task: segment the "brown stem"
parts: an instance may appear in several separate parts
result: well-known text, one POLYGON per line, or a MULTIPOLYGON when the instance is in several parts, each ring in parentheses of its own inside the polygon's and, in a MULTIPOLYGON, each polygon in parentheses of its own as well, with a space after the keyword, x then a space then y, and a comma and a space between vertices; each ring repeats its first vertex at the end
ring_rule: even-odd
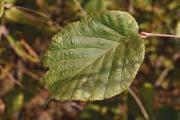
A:
POLYGON ((176 38, 180 39, 180 36, 175 35, 161 34, 152 33, 144 32, 140 32, 140 36, 143 38, 154 37, 161 37, 172 38, 176 38))
POLYGON ((34 57, 38 58, 39 56, 37 54, 29 44, 23 39, 20 40, 22 41, 20 41, 22 46, 24 46, 24 47, 29 53, 31 55, 34 57))
POLYGON ((140 100, 131 88, 129 88, 128 91, 134 99, 139 107, 141 111, 144 116, 145 120, 149 120, 149 116, 146 110, 142 104, 142 102, 140 100))

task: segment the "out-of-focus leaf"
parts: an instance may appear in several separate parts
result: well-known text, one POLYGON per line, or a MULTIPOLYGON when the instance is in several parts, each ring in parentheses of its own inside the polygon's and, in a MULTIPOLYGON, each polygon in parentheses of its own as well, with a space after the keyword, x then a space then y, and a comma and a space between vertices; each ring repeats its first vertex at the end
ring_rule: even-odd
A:
POLYGON ((152 10, 152 6, 151 3, 152 5, 152 0, 142 0, 144 1, 140 0, 134 0, 134 6, 139 9, 146 11, 151 11, 152 10))
POLYGON ((151 120, 180 120, 178 119, 178 115, 177 111, 176 111, 172 108, 168 107, 165 107, 158 109, 153 116, 153 119, 151 120))
POLYGON ((0 2, 0 18, 1 18, 4 12, 4 7, 2 2, 0 2))
POLYGON ((14 22, 22 24, 30 25, 33 26, 38 29, 44 32, 52 33, 56 33, 60 28, 60 26, 55 23, 54 22, 50 20, 50 18, 43 14, 42 13, 38 13, 32 10, 20 7, 12 6, 12 7, 5 11, 5 18, 7 21, 14 22))
POLYGON ((17 1, 15 0, 2 0, 3 2, 8 3, 15 3, 17 1))
POLYGON ((100 12, 106 10, 108 5, 108 4, 107 0, 90 0, 88 1, 90 2, 86 3, 85 8, 86 11, 90 13, 100 12))
POLYGON ((51 43, 47 52, 44 56, 44 65, 50 68, 44 78, 44 83, 52 94, 52 97, 58 100, 100 100, 114 96, 122 92, 127 89, 133 80, 143 60, 144 56, 144 43, 140 38, 138 32, 138 26, 134 18, 129 14, 125 12, 117 11, 111 11, 101 14, 89 16, 79 22, 77 22, 68 26, 61 32, 56 35, 51 43))
POLYGON ((140 95, 143 101, 145 109, 146 109, 150 117, 151 115, 152 117, 153 112, 154 102, 155 91, 153 85, 149 83, 145 83, 140 89, 140 95))
POLYGON ((29 101, 32 97, 34 97, 35 94, 32 93, 39 93, 39 90, 41 87, 42 86, 39 81, 33 80, 31 80, 33 79, 28 76, 24 76, 22 79, 22 82, 21 82, 23 85, 28 91, 23 91, 24 93, 24 99, 25 101, 29 101))
POLYGON ((58 21, 62 24, 65 25, 70 22, 73 22, 78 20, 86 15, 86 13, 82 7, 81 8, 81 4, 79 0, 59 0, 61 1, 59 6, 60 8, 59 10, 61 15, 60 17, 58 13, 57 17, 61 20, 58 21))
MULTIPOLYGON (((79 14, 80 16, 85 16, 86 15, 86 13, 82 7, 80 1, 77 0, 68 0, 71 1, 72 4, 71 5, 73 5, 74 8, 76 8, 79 11, 79 14), (74 6, 75 6, 75 7, 74 6)), ((71 9, 72 9, 72 8, 71 9)))
POLYGON ((6 37, 8 41, 11 46, 15 51, 17 54, 18 55, 24 59, 26 59, 32 62, 39 62, 40 61, 38 57, 36 56, 29 55, 21 45, 20 42, 19 42, 11 36, 10 35, 6 35, 8 36, 6 37))
POLYGON ((180 120, 180 111, 178 111, 177 115, 178 113, 178 120, 180 120))
POLYGON ((5 102, 7 106, 6 109, 7 107, 7 114, 9 115, 13 113, 18 111, 22 106, 24 102, 24 96, 22 92, 18 89, 19 90, 14 90, 9 94, 5 97, 5 102))
POLYGON ((175 0, 173 1, 168 4, 168 8, 171 10, 173 10, 179 7, 180 7, 180 2, 177 0, 175 0))
POLYGON ((112 120, 112 118, 116 118, 113 120, 119 120, 121 118, 122 120, 126 120, 128 119, 123 119, 124 115, 123 114, 124 109, 121 107, 120 106, 127 100, 123 100, 127 96, 123 96, 123 94, 121 97, 119 96, 114 97, 114 98, 101 101, 98 101, 92 102, 88 104, 87 105, 84 110, 80 113, 80 120, 112 120))

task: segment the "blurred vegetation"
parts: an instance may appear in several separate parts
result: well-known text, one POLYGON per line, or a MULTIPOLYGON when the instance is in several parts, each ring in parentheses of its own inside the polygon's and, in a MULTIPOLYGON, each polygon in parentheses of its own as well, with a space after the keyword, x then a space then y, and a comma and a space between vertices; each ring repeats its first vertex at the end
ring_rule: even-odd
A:
MULTIPOLYGON (((53 35, 62 29, 67 24, 80 19, 89 13, 98 12, 102 12, 108 10, 121 10, 130 12, 136 19, 140 27, 140 31, 159 33, 173 34, 180 35, 180 0, 1 0, 0 3, 0 84, 0 120, 62 120, 73 120, 77 119, 84 120, 145 120, 139 108, 131 95, 127 91, 113 98, 107 100, 94 102, 79 102, 75 101, 67 102, 63 102, 51 100, 47 106, 43 107, 49 95, 47 90, 42 86, 40 81, 46 70, 42 66, 41 57, 46 50, 53 35)), ((144 39, 146 46, 146 56, 144 62, 141 67, 138 74, 131 87, 144 106, 151 120, 180 120, 180 39, 164 38, 153 38, 144 39)))

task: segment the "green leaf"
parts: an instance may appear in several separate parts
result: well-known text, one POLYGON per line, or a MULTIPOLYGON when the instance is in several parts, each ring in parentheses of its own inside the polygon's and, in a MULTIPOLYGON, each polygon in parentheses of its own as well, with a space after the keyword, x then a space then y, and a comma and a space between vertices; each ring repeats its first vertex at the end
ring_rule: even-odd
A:
POLYGON ((133 17, 129 14, 125 12, 117 11, 110 11, 103 14, 91 15, 78 22, 73 23, 69 25, 61 32, 56 35, 51 43, 47 52, 44 56, 44 66, 49 68, 49 70, 46 74, 43 80, 44 83, 52 94, 52 97, 58 100, 81 100, 86 101, 91 100, 100 100, 114 96, 122 92, 128 88, 132 82, 143 60, 144 56, 144 43, 140 38, 138 34, 138 26, 136 22, 133 17))

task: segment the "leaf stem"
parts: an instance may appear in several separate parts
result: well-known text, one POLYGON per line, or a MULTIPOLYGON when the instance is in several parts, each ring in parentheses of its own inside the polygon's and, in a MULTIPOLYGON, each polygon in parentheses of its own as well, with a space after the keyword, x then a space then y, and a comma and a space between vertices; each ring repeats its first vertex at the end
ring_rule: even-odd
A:
POLYGON ((140 100, 131 88, 129 88, 128 91, 134 99, 139 107, 141 111, 144 116, 145 120, 149 120, 149 116, 146 110, 142 104, 142 102, 140 100))
POLYGON ((154 37, 161 37, 172 38, 176 38, 180 39, 180 36, 174 35, 162 34, 152 33, 144 32, 140 32, 140 36, 143 38, 154 37))

